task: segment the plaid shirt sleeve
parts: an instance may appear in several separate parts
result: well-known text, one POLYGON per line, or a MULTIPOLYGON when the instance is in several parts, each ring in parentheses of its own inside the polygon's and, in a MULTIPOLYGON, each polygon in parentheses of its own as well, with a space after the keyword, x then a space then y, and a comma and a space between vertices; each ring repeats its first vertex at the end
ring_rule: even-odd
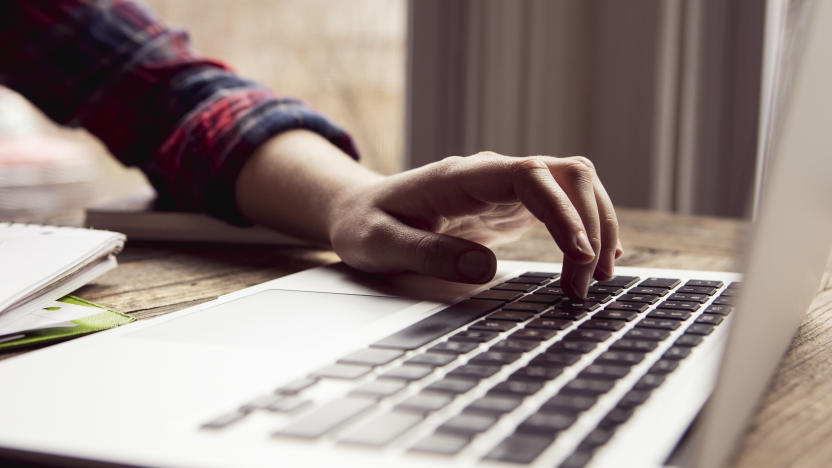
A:
POLYGON ((164 200, 181 210, 203 211, 236 223, 245 223, 234 202, 234 184, 241 167, 257 147, 279 132, 299 128, 314 130, 357 159, 358 154, 348 134, 296 99, 276 96, 263 87, 236 75, 221 63, 194 55, 185 32, 168 29, 136 2, 120 0, 3 0, 0 4, 0 83, 20 92, 59 124, 85 127, 103 141, 110 151, 126 164, 141 167, 164 200))

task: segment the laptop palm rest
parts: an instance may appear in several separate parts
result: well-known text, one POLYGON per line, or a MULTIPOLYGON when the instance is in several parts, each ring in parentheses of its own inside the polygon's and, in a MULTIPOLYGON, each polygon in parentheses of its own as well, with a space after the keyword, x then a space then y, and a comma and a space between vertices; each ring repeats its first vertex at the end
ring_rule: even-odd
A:
POLYGON ((266 290, 152 326, 146 327, 127 334, 131 338, 236 347, 267 349, 280 353, 295 353, 311 346, 310 337, 320 344, 358 330, 373 322, 418 303, 420 301, 394 297, 287 290, 266 290))

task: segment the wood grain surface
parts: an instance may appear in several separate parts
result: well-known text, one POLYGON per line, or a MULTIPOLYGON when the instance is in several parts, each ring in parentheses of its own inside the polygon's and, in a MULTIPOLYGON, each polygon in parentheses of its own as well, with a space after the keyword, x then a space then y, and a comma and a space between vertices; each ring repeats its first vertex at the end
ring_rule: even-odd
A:
MULTIPOLYGON (((119 258, 119 267, 76 293, 81 297, 144 319, 182 309, 255 284, 315 266, 337 261, 336 254, 324 250, 254 246, 203 244, 129 243, 119 258)), ((736 465, 741 467, 826 466, 832 462, 832 347, 832 275, 827 275, 804 323, 796 335, 774 378, 739 452, 736 465)), ((739 270, 742 241, 747 228, 744 223, 730 219, 686 216, 631 209, 620 209, 619 216, 625 253, 618 265, 732 271, 739 270)), ((544 228, 538 226, 516 241, 494 248, 499 258, 516 260, 561 261, 561 255, 544 228)), ((0 354, 0 359, 10 358, 22 352, 0 354)))

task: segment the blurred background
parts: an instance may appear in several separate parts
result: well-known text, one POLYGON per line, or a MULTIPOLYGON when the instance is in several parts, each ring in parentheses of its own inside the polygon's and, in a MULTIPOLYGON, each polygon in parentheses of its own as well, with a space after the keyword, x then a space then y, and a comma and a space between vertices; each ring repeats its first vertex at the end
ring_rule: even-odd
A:
MULTIPOLYGON (((616 205, 735 217, 745 215, 761 143, 760 105, 766 2, 755 0, 642 0, 634 3, 611 0, 349 0, 254 0, 220 1, 145 0, 149 7, 170 26, 187 29, 198 52, 224 61, 246 77, 262 82, 280 94, 297 96, 342 125, 355 137, 365 165, 388 174, 455 154, 469 154, 486 149, 509 154, 585 155, 593 159, 616 205)), ((0 220, 41 214, 53 222, 69 216, 69 208, 125 196, 145 182, 137 172, 120 167, 94 139, 81 130, 57 129, 15 93, 0 89, 0 220)))

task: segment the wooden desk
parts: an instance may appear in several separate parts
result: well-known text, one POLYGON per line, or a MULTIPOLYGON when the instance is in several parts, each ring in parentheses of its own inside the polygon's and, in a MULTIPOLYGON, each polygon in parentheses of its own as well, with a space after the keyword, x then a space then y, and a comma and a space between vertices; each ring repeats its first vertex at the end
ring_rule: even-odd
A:
MULTIPOLYGON (((332 252, 288 248, 215 245, 129 244, 119 258, 119 268, 79 291, 79 296, 144 319, 178 310, 257 283, 337 260, 332 252)), ((832 277, 826 276, 822 289, 775 377, 743 445, 737 465, 745 467, 774 466, 824 466, 832 461, 832 368, 829 364, 832 351, 832 277)), ((619 213, 626 252, 619 265, 735 271, 738 267, 738 251, 745 225, 733 220, 673 215, 638 210, 622 209, 619 213)), ((520 260, 561 261, 560 254, 544 229, 536 228, 519 240, 496 249, 499 258, 520 260)), ((0 360, 21 353, 0 354, 0 360)))

